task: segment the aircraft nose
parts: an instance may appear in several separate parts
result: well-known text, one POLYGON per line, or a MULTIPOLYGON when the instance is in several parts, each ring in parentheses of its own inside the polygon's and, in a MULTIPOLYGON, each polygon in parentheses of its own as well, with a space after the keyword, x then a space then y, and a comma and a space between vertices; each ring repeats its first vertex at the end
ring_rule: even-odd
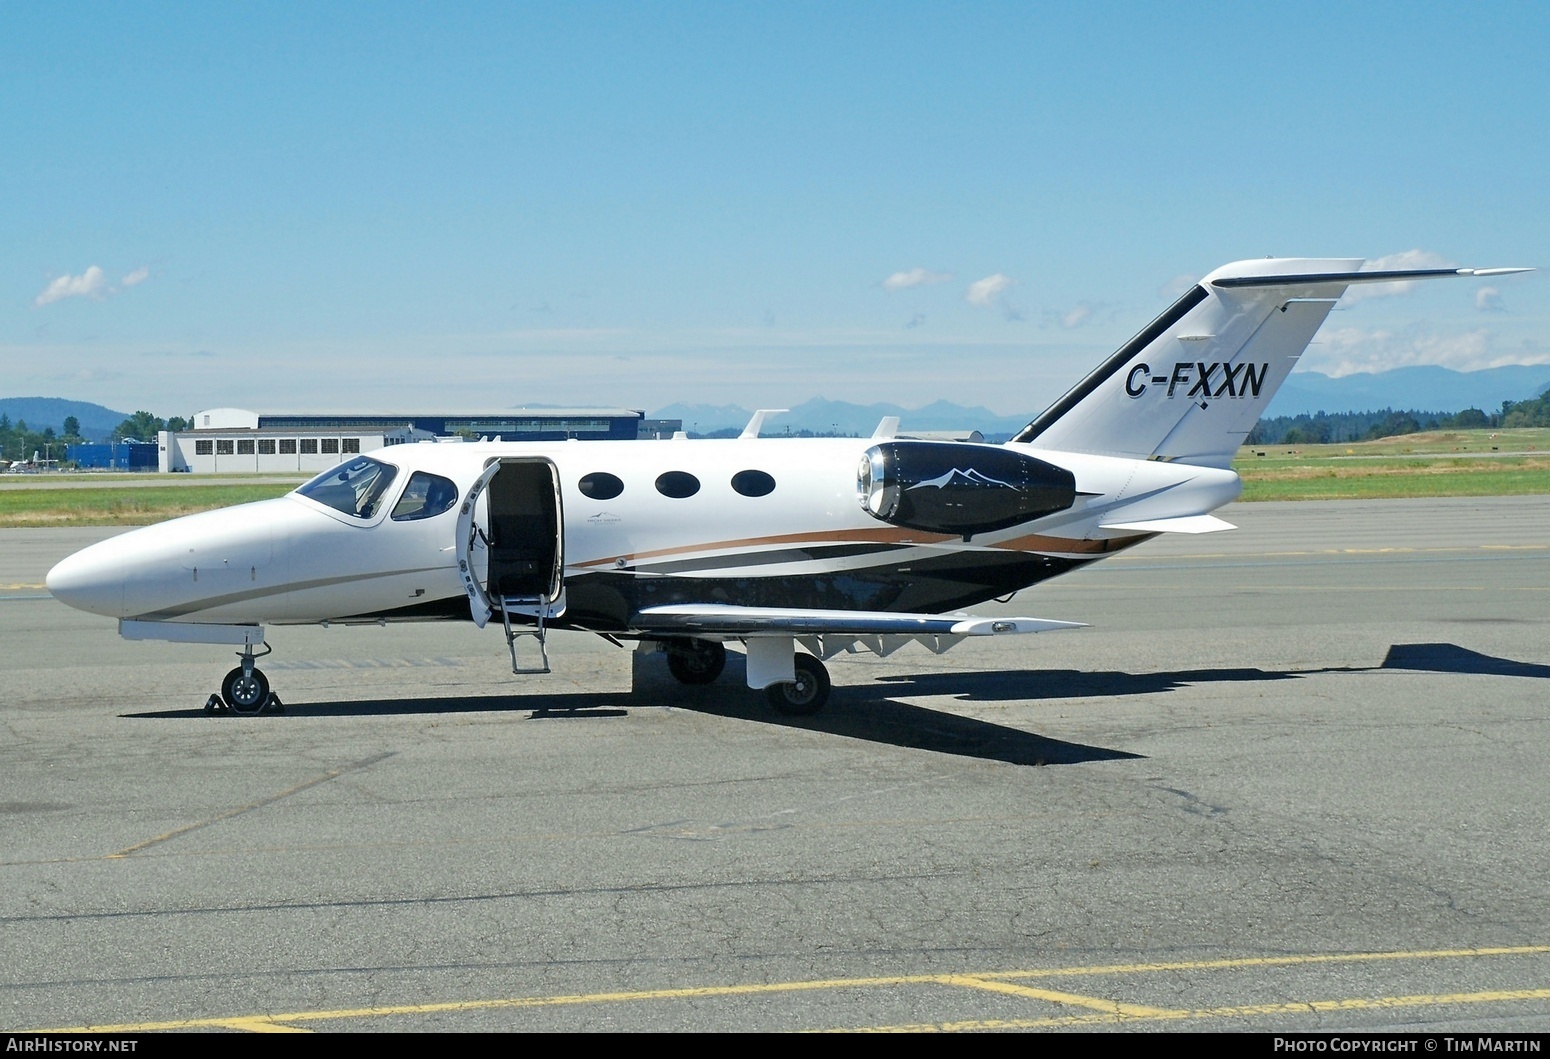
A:
POLYGON ((77 609, 110 616, 122 616, 124 593, 123 565, 117 556, 99 545, 87 548, 66 558, 54 566, 45 577, 46 588, 57 600, 77 609))

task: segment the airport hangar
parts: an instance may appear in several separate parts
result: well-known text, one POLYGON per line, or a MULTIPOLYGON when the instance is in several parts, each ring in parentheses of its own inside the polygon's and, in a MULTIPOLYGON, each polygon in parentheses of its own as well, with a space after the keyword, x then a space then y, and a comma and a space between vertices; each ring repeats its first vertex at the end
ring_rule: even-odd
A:
POLYGON ((682 427, 679 420, 647 420, 641 410, 606 408, 566 409, 562 408, 516 409, 448 414, 392 413, 260 413, 238 408, 214 408, 196 413, 192 431, 159 433, 156 469, 161 472, 230 473, 324 472, 349 455, 392 445, 425 441, 462 441, 482 438, 531 441, 574 440, 624 440, 669 438, 682 427))

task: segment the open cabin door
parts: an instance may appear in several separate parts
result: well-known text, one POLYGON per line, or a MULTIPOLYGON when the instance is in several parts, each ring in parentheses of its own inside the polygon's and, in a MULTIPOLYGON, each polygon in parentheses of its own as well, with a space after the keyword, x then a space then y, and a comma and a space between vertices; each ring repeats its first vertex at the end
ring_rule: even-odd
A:
POLYGON ((476 625, 482 628, 497 611, 509 626, 511 617, 536 619, 541 629, 545 620, 563 614, 563 519, 558 472, 553 462, 542 458, 510 457, 492 461, 468 492, 459 511, 456 542, 458 567, 476 625))

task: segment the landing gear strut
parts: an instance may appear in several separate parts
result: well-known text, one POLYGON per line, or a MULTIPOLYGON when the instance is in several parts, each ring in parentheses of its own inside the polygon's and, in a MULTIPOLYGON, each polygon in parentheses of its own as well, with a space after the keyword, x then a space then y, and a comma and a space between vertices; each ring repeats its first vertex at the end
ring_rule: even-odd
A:
POLYGON ((799 653, 794 656, 795 681, 771 684, 765 691, 773 708, 779 713, 796 716, 808 716, 818 713, 827 703, 831 687, 831 682, 825 666, 820 660, 810 655, 799 653))
POLYGON ((255 655, 251 645, 245 645, 240 655, 241 665, 231 670, 224 678, 219 695, 211 695, 205 705, 205 713, 212 713, 222 708, 239 715, 256 715, 264 711, 283 712, 283 706, 278 697, 271 692, 268 678, 254 665, 256 658, 272 653, 266 642, 263 654, 255 655))
POLYGON ((695 638, 687 638, 669 641, 667 645, 667 664, 672 675, 681 683, 688 685, 705 685, 714 682, 724 669, 726 662, 726 651, 723 643, 695 638))

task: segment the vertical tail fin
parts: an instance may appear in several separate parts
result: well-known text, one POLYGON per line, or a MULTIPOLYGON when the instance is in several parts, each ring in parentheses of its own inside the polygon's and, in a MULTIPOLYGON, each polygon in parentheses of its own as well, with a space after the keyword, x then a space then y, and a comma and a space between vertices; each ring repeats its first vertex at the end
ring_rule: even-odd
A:
POLYGON ((1455 275, 1500 274, 1509 270, 1439 269, 1358 272, 1362 259, 1266 259, 1228 264, 1209 275, 1011 440, 1042 448, 1226 467, 1347 286, 1356 282, 1387 282, 1455 275))
POLYGON ((1238 288, 1216 286, 1218 280, 1256 273, 1258 277, 1353 273, 1362 260, 1261 260, 1228 265, 1209 275, 1012 439, 1048 449, 1090 452, 1140 459, 1159 458, 1226 466, 1343 291, 1345 282, 1318 278, 1320 282, 1238 288))

